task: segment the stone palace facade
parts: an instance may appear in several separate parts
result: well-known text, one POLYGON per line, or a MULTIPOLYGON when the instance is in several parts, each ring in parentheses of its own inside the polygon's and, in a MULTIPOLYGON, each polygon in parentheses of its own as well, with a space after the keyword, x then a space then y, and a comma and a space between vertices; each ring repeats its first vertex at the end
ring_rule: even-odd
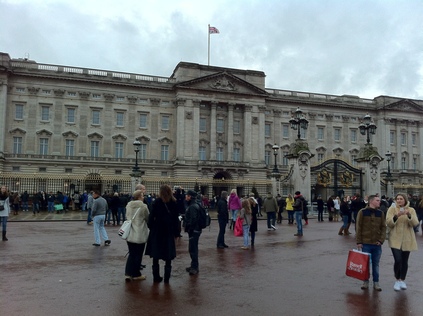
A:
MULTIPOLYGON (((271 179, 275 163, 282 175, 276 191, 283 195, 302 188, 294 188, 290 173, 289 151, 298 133, 291 128, 289 121, 299 106, 309 122, 307 130, 301 130, 301 139, 306 141, 313 156, 310 161, 313 166, 319 166, 330 158, 342 162, 344 166, 360 169, 356 159, 367 138, 360 134, 359 125, 365 115, 369 114, 377 127, 376 134, 371 136, 371 141, 383 159, 387 151, 391 152, 390 168, 394 190, 418 194, 423 193, 423 101, 387 96, 366 99, 349 95, 330 95, 265 88, 265 72, 216 67, 183 62, 179 63, 170 77, 163 77, 39 63, 24 59, 13 59, 6 53, 0 53, 0 181, 14 191, 64 191, 69 193, 96 188, 106 191, 130 191, 136 181, 143 181, 151 191, 157 192, 161 183, 191 187, 197 186, 205 194, 211 196, 225 189, 237 188, 240 195, 247 194, 254 187, 262 194, 275 187, 271 179), (133 176, 135 162, 140 167, 141 179, 133 176), (136 154, 133 144, 136 139, 141 143, 136 154), (275 152, 273 148, 275 144, 280 148, 275 152)), ((326 197, 343 189, 346 195, 359 191, 366 194, 363 181, 356 177, 349 184, 342 181, 337 185, 319 182, 319 171, 332 171, 322 165, 322 169, 313 169, 311 176, 311 195, 322 194, 326 197)), ((380 164, 381 180, 381 194, 384 194, 388 164, 386 160, 380 164)))

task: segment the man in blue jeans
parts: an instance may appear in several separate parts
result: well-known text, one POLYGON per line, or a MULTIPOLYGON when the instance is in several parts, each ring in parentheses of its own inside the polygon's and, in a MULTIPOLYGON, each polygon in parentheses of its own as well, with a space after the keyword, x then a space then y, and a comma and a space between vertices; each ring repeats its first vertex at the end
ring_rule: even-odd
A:
POLYGON ((306 206, 306 202, 300 191, 296 191, 294 197, 294 201, 295 201, 293 206, 295 219, 297 226, 297 233, 293 235, 295 236, 303 236, 303 229, 302 220, 304 207, 306 206))
MULTIPOLYGON (((375 195, 370 195, 368 199, 368 206, 365 208, 360 210, 357 215, 356 228, 356 240, 358 249, 371 254, 370 258, 372 267, 373 284, 375 291, 380 291, 382 290, 379 284, 379 264, 382 252, 382 245, 386 236, 386 225, 384 212, 379 209, 380 205, 380 198, 375 195)), ((369 288, 369 280, 365 280, 361 288, 364 290, 369 288)))

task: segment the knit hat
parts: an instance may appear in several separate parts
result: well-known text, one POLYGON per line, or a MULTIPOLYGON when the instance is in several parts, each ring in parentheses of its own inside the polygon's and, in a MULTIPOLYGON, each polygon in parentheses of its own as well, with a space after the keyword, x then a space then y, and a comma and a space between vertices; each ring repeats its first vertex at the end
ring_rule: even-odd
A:
POLYGON ((197 195, 197 193, 196 192, 192 190, 188 190, 187 192, 187 196, 188 195, 195 198, 197 195))
POLYGON ((301 192, 299 191, 297 191, 296 190, 295 195, 301 195, 301 192))

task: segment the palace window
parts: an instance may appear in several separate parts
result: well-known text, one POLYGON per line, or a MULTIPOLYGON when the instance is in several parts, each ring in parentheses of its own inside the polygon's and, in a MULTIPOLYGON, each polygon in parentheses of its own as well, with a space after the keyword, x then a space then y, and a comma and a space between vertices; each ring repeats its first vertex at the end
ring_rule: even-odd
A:
POLYGON ((22 137, 13 137, 13 153, 16 154, 21 154, 22 152, 22 137))
POLYGON ((395 144, 395 131, 390 131, 390 144, 393 145, 395 144))
POLYGON ((116 126, 122 127, 123 125, 124 127, 124 113, 122 112, 116 112, 116 126))
POLYGON ((21 104, 16 104, 15 107, 15 119, 20 120, 22 120, 24 115, 24 106, 21 104))
POLYGON ((270 123, 266 123, 265 126, 265 137, 271 137, 271 125, 270 123))
POLYGON ((147 114, 143 113, 141 113, 139 119, 140 117, 139 123, 139 127, 142 128, 147 128, 147 114))
POLYGON ((206 118, 200 118, 199 127, 199 131, 201 132, 205 132, 207 131, 206 118))
POLYGON ((216 160, 218 161, 222 161, 224 160, 224 156, 223 147, 217 147, 216 152, 216 160))
POLYGON ((401 132, 401 145, 407 145, 407 133, 405 132, 401 132))
POLYGON ((143 160, 147 159, 147 145, 145 144, 141 144, 140 146, 139 157, 142 161, 143 160))
POLYGON ((289 160, 287 156, 290 153, 287 151, 283 151, 282 154, 282 165, 284 166, 288 166, 289 162, 289 160))
POLYGON ((49 121, 49 106, 42 106, 41 109, 41 120, 44 121, 49 121))
POLYGON ((74 140, 70 139, 66 139, 65 144, 65 155, 69 157, 70 156, 74 156, 74 140))
POLYGON ((265 150, 265 163, 268 167, 270 164, 271 151, 269 150, 265 150))
POLYGON ((357 130, 355 129, 351 129, 350 132, 350 138, 351 142, 357 142, 357 130))
POLYGON ((67 123, 75 123, 75 111, 77 111, 73 108, 67 108, 67 123))
POLYGON ((341 129, 339 128, 335 128, 334 131, 334 140, 336 141, 340 141, 341 139, 341 129))
POLYGON ((284 124, 283 126, 282 124, 282 137, 285 138, 289 138, 289 125, 284 124))
POLYGON ((318 127, 317 132, 317 139, 320 140, 324 140, 324 128, 322 127, 318 127))
POLYGON ((218 119, 217 120, 217 130, 216 128, 217 133, 224 133, 224 120, 220 118, 218 119))
POLYGON ((91 141, 91 146, 90 151, 91 157, 99 157, 99 148, 100 142, 98 141, 91 141))
POLYGON ((417 138, 417 134, 416 133, 412 133, 411 135, 412 145, 415 146, 416 146, 417 140, 416 142, 417 138))
POLYGON ((98 110, 92 110, 92 124, 95 125, 99 125, 100 123, 100 111, 98 110))
POLYGON ((162 119, 161 128, 163 130, 169 130, 170 120, 170 116, 166 115, 162 115, 162 119))
POLYGON ((47 155, 48 153, 48 143, 49 139, 47 138, 40 138, 39 142, 40 148, 39 146, 39 151, 40 155, 47 155))
POLYGON ((238 148, 234 148, 233 155, 233 161, 239 162, 240 160, 241 162, 240 153, 240 149, 238 148))
POLYGON ((161 145, 161 160, 165 160, 165 161, 169 160, 169 145, 161 145))
POLYGON ((115 158, 123 158, 123 151, 124 143, 122 142, 115 142, 115 158))
POLYGON ((241 132, 241 122, 239 120, 235 120, 233 123, 233 133, 236 134, 240 134, 241 132))
POLYGON ((206 147, 202 146, 200 146, 199 149, 199 160, 203 161, 206 160, 206 147))

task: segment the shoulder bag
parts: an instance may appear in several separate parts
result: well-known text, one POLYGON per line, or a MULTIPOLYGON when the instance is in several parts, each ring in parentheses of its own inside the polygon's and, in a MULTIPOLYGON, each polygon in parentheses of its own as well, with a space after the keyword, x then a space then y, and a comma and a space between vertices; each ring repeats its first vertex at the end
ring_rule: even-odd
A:
POLYGON ((118 232, 118 234, 121 238, 125 240, 128 238, 131 228, 132 222, 140 209, 139 207, 132 218, 132 219, 124 221, 118 232))

